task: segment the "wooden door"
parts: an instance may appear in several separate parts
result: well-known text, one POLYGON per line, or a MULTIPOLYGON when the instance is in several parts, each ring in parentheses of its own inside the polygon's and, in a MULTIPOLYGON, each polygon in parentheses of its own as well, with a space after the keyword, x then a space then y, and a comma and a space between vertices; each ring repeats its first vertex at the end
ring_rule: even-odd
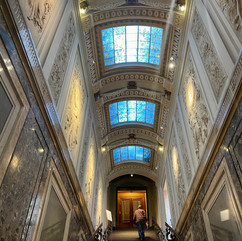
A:
POLYGON ((139 207, 137 206, 141 204, 144 210, 146 210, 146 191, 119 191, 118 194, 117 223, 117 227, 122 229, 123 228, 135 228, 136 226, 133 221, 133 217, 135 210, 139 207))

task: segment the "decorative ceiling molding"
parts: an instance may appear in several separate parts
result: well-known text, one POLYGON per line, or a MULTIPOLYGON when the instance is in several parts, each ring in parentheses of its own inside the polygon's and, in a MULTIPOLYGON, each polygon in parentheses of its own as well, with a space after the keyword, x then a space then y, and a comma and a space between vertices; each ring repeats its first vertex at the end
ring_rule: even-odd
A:
MULTIPOLYGON (((141 139, 147 139, 142 142, 149 142, 149 145, 155 145, 153 144, 159 145, 156 143, 162 143, 162 140, 160 136, 155 132, 148 129, 148 127, 143 126, 140 128, 137 126, 133 127, 129 127, 117 129, 117 128, 113 130, 105 136, 102 140, 102 144, 109 143, 111 143, 115 141, 121 137, 126 136, 128 137, 129 134, 135 134, 136 138, 140 140, 142 140, 138 138, 144 137, 141 139)), ((128 141, 132 142, 133 140, 137 140, 135 139, 129 139, 128 141)))
POLYGON ((127 81, 144 81, 152 83, 150 84, 155 84, 160 85, 165 89, 170 92, 172 91, 172 89, 173 83, 168 79, 164 77, 159 76, 155 74, 146 73, 140 72, 130 72, 126 73, 121 73, 112 75, 101 79, 93 85, 94 93, 96 93, 100 91, 100 89, 108 85, 120 82, 127 81))
MULTIPOLYGON (((132 7, 128 7, 117 8, 111 10, 101 11, 85 16, 87 17, 82 18, 82 22, 84 31, 88 57, 89 61, 89 68, 91 75, 91 80, 92 84, 96 83, 100 79, 100 75, 103 76, 107 74, 104 66, 102 54, 101 33, 101 28, 117 25, 119 21, 124 21, 126 25, 130 20, 134 24, 142 23, 143 25, 150 21, 150 24, 159 26, 162 24, 166 32, 163 42, 164 42, 163 51, 163 58, 160 63, 167 63, 171 57, 176 59, 178 52, 180 33, 184 16, 173 11, 164 10, 141 6, 132 7)), ((165 64, 160 68, 160 72, 156 70, 157 74, 161 74, 161 71, 164 72, 164 76, 173 82, 174 70, 169 69, 167 64, 165 64)), ((155 70, 150 68, 145 68, 147 72, 155 70)), ((112 70, 115 71, 119 71, 119 67, 112 70)))
POLYGON ((137 164, 131 163, 127 163, 124 165, 119 165, 114 167, 107 176, 107 182, 109 182, 118 177, 124 175, 131 174, 144 176, 149 178, 156 182, 158 178, 158 174, 149 167, 151 166, 146 166, 141 164, 135 163, 137 164))
POLYGON ((139 88, 135 89, 131 89, 123 88, 125 89, 117 90, 111 93, 107 93, 103 95, 104 96, 97 100, 102 102, 102 104, 103 104, 121 99, 126 99, 131 97, 147 99, 158 102, 162 102, 164 98, 165 94, 158 92, 150 90, 143 89, 139 88))
POLYGON ((140 6, 136 6, 132 7, 130 6, 128 7, 121 7, 109 10, 101 11, 94 13, 93 14, 94 25, 99 25, 107 22, 120 20, 124 19, 127 20, 127 16, 130 19, 134 18, 137 19, 141 19, 139 18, 150 20, 172 24, 174 27, 181 28, 183 19, 183 15, 181 15, 175 12, 167 10, 168 9, 159 9, 148 7, 140 6), (173 18, 171 14, 175 16, 173 18))

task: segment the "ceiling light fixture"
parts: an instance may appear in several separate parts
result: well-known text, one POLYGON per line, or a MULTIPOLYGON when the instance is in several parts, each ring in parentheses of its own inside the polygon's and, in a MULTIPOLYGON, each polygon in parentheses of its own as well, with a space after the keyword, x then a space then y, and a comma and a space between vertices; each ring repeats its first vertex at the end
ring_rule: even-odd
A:
POLYGON ((85 1, 81 1, 83 2, 80 2, 79 6, 80 8, 80 12, 81 14, 85 14, 87 10, 88 7, 88 3, 85 1))

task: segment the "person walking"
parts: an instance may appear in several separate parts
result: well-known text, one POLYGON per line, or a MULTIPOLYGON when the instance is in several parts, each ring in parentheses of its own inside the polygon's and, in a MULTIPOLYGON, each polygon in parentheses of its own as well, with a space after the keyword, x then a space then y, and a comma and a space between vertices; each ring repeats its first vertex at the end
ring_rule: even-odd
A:
POLYGON ((144 240, 145 236, 144 235, 144 228, 146 219, 146 215, 145 211, 142 207, 142 205, 139 205, 137 210, 135 211, 133 219, 134 221, 137 225, 139 237, 139 240, 144 240))

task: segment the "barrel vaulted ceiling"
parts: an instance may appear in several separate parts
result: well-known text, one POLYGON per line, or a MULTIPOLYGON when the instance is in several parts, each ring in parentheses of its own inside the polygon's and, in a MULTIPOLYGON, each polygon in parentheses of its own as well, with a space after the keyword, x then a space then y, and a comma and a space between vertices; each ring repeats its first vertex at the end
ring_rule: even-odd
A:
MULTIPOLYGON (((107 0, 88 0, 88 9, 87 13, 82 15, 81 19, 84 27, 84 33, 87 50, 88 62, 94 94, 99 127, 103 149, 103 153, 108 163, 109 181, 121 175, 135 173, 140 174, 156 180, 159 172, 160 159, 162 154, 161 147, 166 145, 164 138, 168 124, 168 118, 175 71, 175 67, 171 69, 170 64, 176 61, 180 42, 182 24, 184 16, 184 12, 180 11, 178 4, 171 0, 156 1, 148 0, 121 0, 117 1, 107 0), (150 26, 163 29, 160 52, 160 60, 158 65, 154 65, 147 63, 130 62, 105 66, 103 39, 102 30, 114 28, 122 26, 150 26), (136 121, 119 123, 113 126, 110 121, 111 104, 119 102, 124 102, 128 107, 130 101, 136 100, 137 113, 134 114, 138 117, 138 105, 144 101, 155 104, 154 120, 153 125, 136 121), (143 157, 147 156, 147 150, 150 150, 150 162, 146 163, 142 157, 139 162, 134 160, 140 157, 133 157, 131 161, 120 161, 123 154, 119 153, 125 150, 124 155, 131 155, 129 151, 125 146, 139 146, 145 148, 143 157)), ((115 104, 116 108, 120 104, 115 104)), ((120 108, 117 112, 122 111, 120 108)))

